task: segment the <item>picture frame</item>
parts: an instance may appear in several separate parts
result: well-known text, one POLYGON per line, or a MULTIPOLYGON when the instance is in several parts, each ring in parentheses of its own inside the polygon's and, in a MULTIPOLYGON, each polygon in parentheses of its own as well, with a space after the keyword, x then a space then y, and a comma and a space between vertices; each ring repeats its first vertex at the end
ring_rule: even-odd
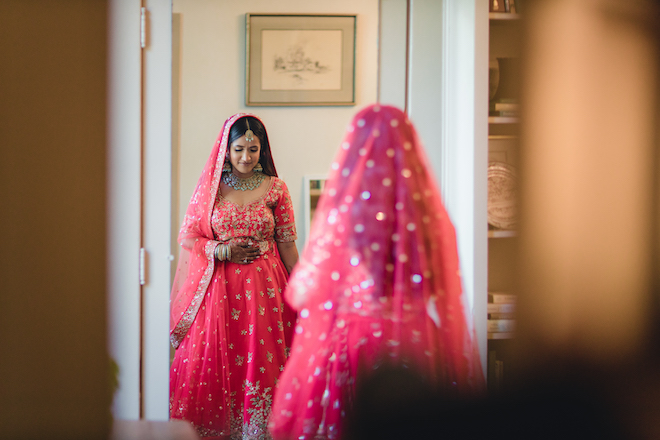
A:
POLYGON ((304 234, 303 243, 307 243, 310 234, 311 226, 318 203, 328 177, 327 174, 312 174, 303 176, 304 221, 304 234))
POLYGON ((355 105, 355 56, 357 21, 357 15, 259 14, 247 13, 246 18, 246 106, 334 106, 355 105))

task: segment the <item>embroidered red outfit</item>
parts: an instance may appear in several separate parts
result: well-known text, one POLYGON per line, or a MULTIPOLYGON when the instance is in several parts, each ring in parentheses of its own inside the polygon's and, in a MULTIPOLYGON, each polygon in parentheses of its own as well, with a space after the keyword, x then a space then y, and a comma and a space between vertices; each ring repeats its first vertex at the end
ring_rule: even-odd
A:
POLYGON ((290 358, 279 382, 269 426, 275 439, 340 439, 346 411, 351 409, 358 377, 380 363, 412 366, 445 395, 463 396, 481 392, 484 382, 469 312, 463 302, 455 231, 444 207, 415 130, 404 113, 394 107, 374 105, 364 109, 355 116, 333 163, 314 217, 308 243, 291 277, 284 297, 300 312, 290 358))
POLYGON ((270 438, 266 426, 270 412, 274 387, 286 361, 296 315, 283 301, 282 292, 286 285, 288 275, 279 255, 277 243, 295 241, 296 233, 291 199, 285 182, 272 175, 267 191, 258 199, 241 206, 222 197, 218 190, 230 127, 242 114, 228 119, 215 145, 189 205, 179 237, 180 242, 191 239, 194 244, 191 250, 183 246, 172 294, 171 342, 176 348, 170 376, 170 417, 191 421, 202 437, 253 439, 270 438), (215 248, 221 243, 247 243, 259 247, 261 255, 249 264, 238 264, 214 258, 215 248))

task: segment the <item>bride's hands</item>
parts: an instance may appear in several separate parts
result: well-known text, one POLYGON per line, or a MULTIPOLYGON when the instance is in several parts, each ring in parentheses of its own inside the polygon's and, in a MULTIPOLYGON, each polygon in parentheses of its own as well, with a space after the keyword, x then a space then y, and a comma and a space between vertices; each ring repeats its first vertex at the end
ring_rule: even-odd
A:
POLYGON ((244 244, 238 245, 231 245, 231 257, 230 261, 234 263, 241 264, 249 264, 260 255, 259 248, 244 244))

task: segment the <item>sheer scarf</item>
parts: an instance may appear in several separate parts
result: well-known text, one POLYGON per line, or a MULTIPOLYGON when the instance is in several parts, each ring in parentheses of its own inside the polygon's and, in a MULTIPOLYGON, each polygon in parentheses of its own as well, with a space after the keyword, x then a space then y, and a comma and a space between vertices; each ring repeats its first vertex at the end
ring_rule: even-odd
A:
MULTIPOLYGON (((335 314, 327 325, 340 325, 342 317, 353 316, 374 319, 383 323, 382 346, 377 350, 381 359, 409 359, 440 388, 452 389, 460 395, 482 392, 484 382, 470 310, 466 306, 462 288, 455 230, 443 204, 420 140, 411 122, 403 112, 392 106, 372 105, 359 112, 350 123, 340 148, 334 160, 313 220, 308 243, 290 279, 285 297, 301 314, 301 329, 313 328, 317 324, 303 322, 306 315, 320 324, 317 313, 335 314), (420 343, 413 341, 420 332, 420 343)), ((308 344, 300 334, 293 344, 308 344)), ((310 337, 309 344, 319 344, 310 337)), ((319 332, 332 331, 330 327, 319 332)))

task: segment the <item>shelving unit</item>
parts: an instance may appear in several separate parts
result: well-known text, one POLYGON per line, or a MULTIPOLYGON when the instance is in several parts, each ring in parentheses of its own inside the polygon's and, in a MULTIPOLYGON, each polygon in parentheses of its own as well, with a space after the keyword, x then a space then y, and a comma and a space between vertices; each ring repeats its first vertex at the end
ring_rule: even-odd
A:
MULTIPOLYGON (((515 248, 518 231, 497 229, 489 225, 488 238, 488 292, 509 292, 513 291, 515 248)), ((520 56, 519 38, 520 34, 520 14, 511 13, 491 12, 489 16, 489 65, 497 64, 497 58, 515 58, 520 56)), ((519 118, 511 116, 488 116, 489 148, 489 162, 501 162, 516 167, 517 161, 519 118)), ((509 331, 488 332, 488 386, 490 392, 498 392, 506 388, 507 380, 515 371, 515 365, 512 365, 510 353, 511 339, 515 337, 515 328, 513 332, 509 331)), ((515 304, 506 308, 508 313, 501 313, 497 316, 488 314, 499 319, 513 319, 515 324, 515 304)))

